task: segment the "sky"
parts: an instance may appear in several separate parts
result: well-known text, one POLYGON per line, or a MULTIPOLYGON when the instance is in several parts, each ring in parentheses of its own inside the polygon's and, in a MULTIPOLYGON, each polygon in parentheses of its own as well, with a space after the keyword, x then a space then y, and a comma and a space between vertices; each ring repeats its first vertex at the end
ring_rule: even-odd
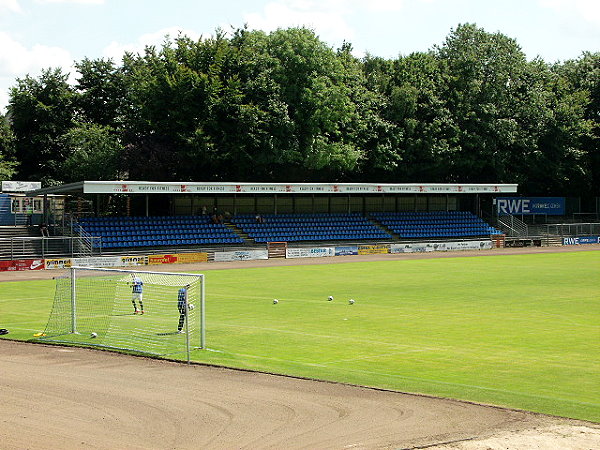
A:
POLYGON ((10 87, 16 86, 16 80, 27 75, 38 77, 43 69, 61 67, 75 82, 73 63, 84 59, 111 58, 119 64, 124 51, 141 52, 146 45, 160 45, 166 35, 176 36, 180 31, 195 39, 213 35, 217 27, 227 31, 247 25, 251 29, 268 31, 295 26, 308 26, 333 49, 345 42, 351 43, 357 56, 368 54, 390 58, 430 49, 435 45, 441 45, 450 32, 460 24, 473 23, 491 33, 498 31, 516 40, 529 59, 540 57, 549 63, 577 58, 585 51, 600 52, 600 0, 220 0, 0 0, 0 114, 5 112, 10 87))

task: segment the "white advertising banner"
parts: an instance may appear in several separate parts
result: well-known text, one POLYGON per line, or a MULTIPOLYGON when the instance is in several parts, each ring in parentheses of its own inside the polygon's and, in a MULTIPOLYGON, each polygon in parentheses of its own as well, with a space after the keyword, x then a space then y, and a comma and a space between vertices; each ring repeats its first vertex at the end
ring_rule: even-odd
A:
POLYGON ((396 244, 392 244, 390 247, 390 253, 406 253, 421 252, 444 251, 475 250, 492 249, 494 243, 490 240, 483 240, 481 241, 460 241, 452 242, 430 243, 418 243, 396 244))
POLYGON ((225 262, 238 261, 251 260, 268 259, 268 250, 249 250, 247 251, 218 252, 214 252, 214 262, 225 262))
POLYGON ((434 194, 455 193, 513 193, 517 191, 517 184, 386 184, 364 183, 341 183, 337 184, 321 183, 299 183, 295 184, 283 183, 240 183, 224 182, 188 183, 166 182, 126 181, 121 182, 111 181, 83 181, 83 193, 142 193, 147 194, 158 193, 181 194, 235 194, 239 193, 254 194, 272 194, 283 193, 306 194, 330 194, 411 193, 434 194))
POLYGON ((326 257, 330 257, 335 256, 335 247, 319 247, 317 248, 287 248, 286 253, 286 258, 305 258, 326 257))
POLYGON ((41 187, 41 182, 16 181, 1 181, 1 187, 3 192, 27 192, 42 188, 41 187))
POLYGON ((493 244, 491 240, 485 240, 481 241, 472 241, 454 242, 450 242, 439 244, 444 246, 442 248, 438 248, 435 250, 442 251, 468 250, 476 250, 489 249, 493 248, 493 244))
POLYGON ((430 252, 434 251, 433 244, 427 243, 412 243, 408 244, 390 244, 390 253, 394 254, 399 253, 413 253, 430 252))
POLYGON ((73 258, 71 260, 71 266, 92 267, 121 267, 122 265, 121 256, 110 256, 108 257, 95 257, 73 258))

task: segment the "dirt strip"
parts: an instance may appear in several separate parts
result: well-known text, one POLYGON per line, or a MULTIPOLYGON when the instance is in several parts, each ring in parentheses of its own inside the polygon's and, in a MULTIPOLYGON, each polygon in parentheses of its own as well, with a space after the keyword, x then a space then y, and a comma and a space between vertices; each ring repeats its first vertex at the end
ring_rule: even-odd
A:
POLYGON ((70 449, 83 448, 106 449, 323 449, 438 448, 472 449, 487 448, 517 449, 560 448, 585 449, 600 448, 600 426, 587 423, 455 401, 265 374, 169 362, 94 350, 32 344, 0 340, 1 396, 3 413, 0 422, 0 447, 5 450, 30 449, 70 449))

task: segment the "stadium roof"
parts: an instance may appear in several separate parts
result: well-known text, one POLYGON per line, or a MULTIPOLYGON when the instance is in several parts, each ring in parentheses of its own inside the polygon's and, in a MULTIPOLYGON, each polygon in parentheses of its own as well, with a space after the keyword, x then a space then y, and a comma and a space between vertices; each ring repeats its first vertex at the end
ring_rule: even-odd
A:
POLYGON ((36 196, 48 194, 71 194, 75 193, 92 194, 213 194, 353 194, 446 194, 516 193, 518 184, 473 184, 411 183, 392 184, 384 183, 276 183, 244 182, 163 182, 141 181, 82 181, 74 183, 32 190, 26 194, 36 196))

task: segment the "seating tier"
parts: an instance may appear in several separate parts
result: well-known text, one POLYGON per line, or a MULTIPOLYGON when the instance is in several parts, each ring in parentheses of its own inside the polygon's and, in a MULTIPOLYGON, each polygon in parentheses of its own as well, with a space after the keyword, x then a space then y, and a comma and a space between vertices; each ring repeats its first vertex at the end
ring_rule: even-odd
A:
POLYGON ((245 241, 223 224, 210 224, 207 216, 180 216, 174 217, 164 216, 162 217, 122 217, 100 218, 82 218, 79 222, 80 228, 92 236, 100 238, 94 243, 105 248, 134 247, 144 247, 194 245, 233 244, 240 244, 245 241))
POLYGON ((495 235, 502 233, 488 224, 482 219, 470 212, 462 211, 442 211, 438 212, 416 212, 374 213, 370 216, 401 238, 443 238, 456 237, 460 238, 495 235))
POLYGON ((256 215, 238 215, 232 221, 257 243, 284 241, 289 242, 299 241, 348 240, 389 240, 393 238, 359 213, 350 214, 270 214, 262 216, 257 220, 256 215))

